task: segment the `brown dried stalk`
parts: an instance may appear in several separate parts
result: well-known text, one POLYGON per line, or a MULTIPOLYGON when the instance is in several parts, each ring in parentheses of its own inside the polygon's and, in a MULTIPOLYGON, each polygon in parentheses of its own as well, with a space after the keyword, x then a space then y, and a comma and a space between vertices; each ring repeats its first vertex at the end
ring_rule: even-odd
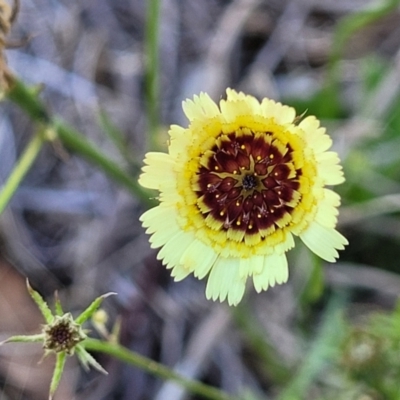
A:
POLYGON ((5 54, 5 50, 7 47, 7 43, 6 38, 18 14, 20 6, 20 0, 13 0, 13 4, 12 8, 5 0, 0 0, 0 92, 8 89, 13 81, 13 76, 7 65, 5 54))

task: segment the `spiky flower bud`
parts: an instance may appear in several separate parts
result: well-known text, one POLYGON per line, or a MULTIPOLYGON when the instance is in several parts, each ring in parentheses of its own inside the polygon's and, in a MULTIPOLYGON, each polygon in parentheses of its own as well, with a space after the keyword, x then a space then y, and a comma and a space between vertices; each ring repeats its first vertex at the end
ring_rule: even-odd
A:
POLYGON ((70 313, 67 313, 61 316, 55 316, 53 323, 43 326, 43 332, 45 336, 44 341, 44 350, 53 351, 57 353, 65 351, 68 355, 72 355, 74 352, 75 346, 87 337, 80 325, 76 323, 70 313))
POLYGON ((43 326, 41 334, 31 335, 21 335, 13 336, 0 343, 0 345, 11 342, 23 342, 27 343, 38 342, 42 342, 46 357, 50 353, 56 353, 56 363, 50 387, 49 398, 51 400, 59 384, 65 364, 66 357, 75 353, 85 369, 89 369, 90 366, 107 375, 107 373, 91 354, 86 351, 83 341, 88 338, 82 326, 88 319, 92 317, 105 298, 116 293, 108 293, 98 297, 75 319, 74 319, 70 312, 64 313, 61 304, 57 295, 55 305, 55 316, 40 294, 33 289, 27 280, 27 288, 29 293, 41 312, 46 322, 43 326))

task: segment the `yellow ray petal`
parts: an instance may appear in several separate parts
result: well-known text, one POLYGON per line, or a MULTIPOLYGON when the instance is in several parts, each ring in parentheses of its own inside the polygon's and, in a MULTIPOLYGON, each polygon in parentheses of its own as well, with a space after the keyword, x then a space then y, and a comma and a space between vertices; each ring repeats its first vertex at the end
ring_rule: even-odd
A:
POLYGON ((343 250, 348 243, 347 239, 334 229, 323 226, 316 222, 312 222, 306 230, 301 233, 300 237, 305 244, 316 254, 323 259, 330 262, 335 262, 338 257, 338 253, 337 250, 343 250))
POLYGON ((254 274, 253 279, 254 287, 259 294, 262 290, 268 290, 268 287, 273 287, 276 283, 281 284, 287 282, 288 276, 288 265, 286 256, 284 253, 279 255, 275 253, 264 257, 263 267, 260 273, 254 274))
POLYGON ((206 291, 206 297, 209 299, 223 301, 228 298, 228 303, 231 305, 235 305, 240 301, 243 296, 245 287, 245 279, 240 278, 239 269, 239 260, 234 258, 227 258, 219 257, 212 268, 207 282, 206 291))

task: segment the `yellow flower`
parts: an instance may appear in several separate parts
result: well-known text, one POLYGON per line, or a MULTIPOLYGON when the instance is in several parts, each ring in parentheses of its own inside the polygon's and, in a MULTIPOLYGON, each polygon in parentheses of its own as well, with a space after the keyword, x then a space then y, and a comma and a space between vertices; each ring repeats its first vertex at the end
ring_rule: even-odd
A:
POLYGON ((219 108, 206 93, 183 102, 183 109, 190 122, 189 127, 171 126, 168 153, 149 152, 146 156, 144 169, 139 181, 142 186, 160 191, 160 204, 144 213, 140 218, 147 233, 151 234, 150 243, 153 248, 161 248, 157 256, 171 272, 177 282, 192 273, 200 280, 209 273, 205 296, 210 299, 223 301, 227 298, 229 305, 236 305, 243 296, 247 279, 251 277, 257 292, 287 281, 289 272, 285 252, 294 247, 293 235, 298 236, 316 255, 333 263, 348 241, 335 229, 340 196, 324 186, 342 183, 344 179, 338 156, 335 152, 329 151, 332 141, 315 117, 309 116, 297 124, 295 109, 265 98, 261 103, 254 97, 228 89, 226 100, 220 100, 219 108))

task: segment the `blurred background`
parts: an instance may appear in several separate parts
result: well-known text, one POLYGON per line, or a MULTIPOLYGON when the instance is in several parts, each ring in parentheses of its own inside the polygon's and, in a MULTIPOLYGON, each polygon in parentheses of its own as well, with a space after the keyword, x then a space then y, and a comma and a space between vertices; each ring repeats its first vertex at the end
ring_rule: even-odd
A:
MULTIPOLYGON (((342 197, 339 229, 351 242, 335 265, 320 261, 301 245, 289 253, 290 282, 257 295, 251 287, 237 309, 205 300, 205 282, 190 277, 176 284, 158 261, 137 218, 148 206, 85 160, 57 144, 45 146, 0 220, 0 341, 13 334, 36 333, 43 320, 26 292, 25 279, 49 301, 57 289, 66 309, 79 312, 100 294, 113 290, 119 294, 105 302, 110 328, 118 318, 121 323, 121 343, 188 376, 217 387, 240 399, 399 400, 400 396, 400 312, 396 307, 400 286, 400 0, 160 0, 159 24, 150 28, 147 22, 150 0, 21 0, 21 10, 7 42, 18 46, 6 52, 10 69, 27 84, 37 86, 49 111, 69 123, 136 179, 145 153, 150 148, 166 149, 168 125, 187 123, 181 108, 182 101, 204 90, 217 102, 229 86, 260 98, 269 97, 296 107, 297 113, 316 115, 328 129, 343 163, 347 182, 336 189, 342 197), (152 66, 148 64, 148 34, 159 34, 159 73, 155 108, 159 115, 155 135, 149 136, 146 77, 152 66)), ((98 358, 109 374, 106 378, 95 371, 85 373, 72 357, 55 399, 158 400, 201 399, 180 388, 103 355, 98 358)), ((46 400, 54 362, 51 356, 39 364, 43 349, 33 345, 4 345, 0 350, 0 400, 46 400)), ((0 105, 0 181, 5 181, 37 125, 13 103, 4 100, 0 105)))

